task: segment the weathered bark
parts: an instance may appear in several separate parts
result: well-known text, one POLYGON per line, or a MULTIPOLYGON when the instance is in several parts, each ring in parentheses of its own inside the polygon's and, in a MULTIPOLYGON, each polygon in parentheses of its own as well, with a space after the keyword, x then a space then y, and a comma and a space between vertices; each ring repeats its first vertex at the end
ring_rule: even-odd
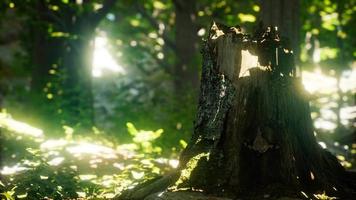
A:
POLYGON ((279 73, 278 68, 283 66, 277 56, 269 58, 271 63, 271 59, 276 59, 277 66, 266 66, 250 68, 250 76, 241 77, 240 73, 242 56, 241 51, 245 49, 261 53, 266 49, 263 45, 255 47, 255 41, 245 42, 249 38, 236 29, 225 28, 222 30, 213 25, 209 38, 203 46, 203 64, 200 97, 198 107, 198 113, 192 138, 189 144, 180 157, 180 168, 172 175, 160 178, 152 183, 132 191, 126 192, 121 199, 142 199, 149 194, 167 189, 167 182, 176 190, 183 188, 198 189, 214 195, 232 197, 246 197, 254 199, 261 199, 265 193, 275 198, 286 196, 293 197, 301 196, 301 190, 310 195, 324 191, 329 195, 348 198, 355 194, 355 176, 345 171, 334 156, 320 147, 314 136, 313 125, 310 115, 308 99, 304 92, 300 79, 284 74, 279 73))

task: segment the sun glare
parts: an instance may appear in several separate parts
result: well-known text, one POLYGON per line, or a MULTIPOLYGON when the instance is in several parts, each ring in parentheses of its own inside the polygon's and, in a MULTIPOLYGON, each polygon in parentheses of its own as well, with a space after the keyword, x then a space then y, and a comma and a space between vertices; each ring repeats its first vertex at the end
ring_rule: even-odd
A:
POLYGON ((337 91, 337 83, 336 78, 323 74, 320 69, 318 71, 318 69, 313 72, 305 71, 302 72, 303 82, 303 84, 306 90, 311 93, 323 93, 327 94, 329 93, 333 93, 337 91))
POLYGON ((109 46, 107 38, 104 35, 106 34, 100 34, 103 36, 98 36, 95 38, 94 53, 93 52, 92 75, 94 77, 102 77, 105 73, 106 72, 108 73, 125 74, 125 69, 116 62, 116 61, 111 54, 108 49, 109 46))
MULTIPOLYGON (((313 71, 302 71, 302 80, 305 90, 314 95, 321 98, 318 98, 317 102, 321 104, 320 112, 320 116, 314 120, 314 124, 316 128, 321 129, 332 131, 337 128, 337 124, 334 122, 337 118, 337 114, 335 111, 338 105, 333 101, 340 98, 344 99, 348 97, 342 96, 340 97, 338 93, 338 86, 342 93, 351 92, 356 92, 356 69, 355 67, 351 70, 344 71, 341 75, 339 85, 335 76, 329 75, 322 72, 320 67, 313 71)), ((342 107, 340 111, 341 124, 348 126, 349 120, 355 118, 355 114, 356 106, 349 106, 347 107, 342 107)))

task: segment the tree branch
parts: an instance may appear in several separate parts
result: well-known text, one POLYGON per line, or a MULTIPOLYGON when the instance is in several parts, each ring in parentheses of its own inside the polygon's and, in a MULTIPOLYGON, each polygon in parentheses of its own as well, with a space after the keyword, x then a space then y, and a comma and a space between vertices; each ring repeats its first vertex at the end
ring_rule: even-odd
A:
MULTIPOLYGON (((136 4, 135 6, 137 10, 143 17, 147 19, 152 26, 156 29, 159 29, 159 24, 156 19, 149 15, 141 4, 136 4)), ((163 32, 162 35, 162 37, 164 41, 167 45, 169 47, 174 51, 176 50, 176 46, 174 42, 169 38, 166 32, 163 32)))

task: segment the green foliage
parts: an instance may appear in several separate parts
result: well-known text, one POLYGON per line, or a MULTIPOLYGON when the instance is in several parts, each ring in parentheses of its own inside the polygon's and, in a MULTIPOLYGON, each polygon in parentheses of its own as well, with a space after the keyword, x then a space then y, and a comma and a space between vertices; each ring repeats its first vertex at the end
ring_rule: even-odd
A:
POLYGON ((353 26, 356 13, 355 11, 356 1, 352 0, 347 2, 343 0, 339 1, 324 0, 322 1, 302 1, 303 21, 303 30, 302 35, 306 37, 306 43, 301 45, 308 47, 303 49, 301 57, 306 66, 311 66, 307 64, 313 62, 313 52, 315 48, 320 48, 321 52, 319 63, 326 69, 332 69, 338 72, 350 68, 350 62, 354 61, 356 58, 354 54, 355 50, 356 41, 354 37, 351 36, 355 34, 355 29, 353 26))
MULTIPOLYGON (((73 198, 109 198, 127 188, 159 175, 176 166, 178 153, 186 147, 193 131, 198 92, 193 89, 186 89, 183 94, 176 94, 174 80, 178 78, 174 68, 179 60, 176 54, 176 39, 177 27, 175 22, 177 6, 174 1, 163 0, 131 1, 117 1, 97 24, 86 25, 78 22, 84 21, 97 12, 105 1, 101 0, 85 1, 53 0, 5 0, 0 2, 0 25, 3 31, 0 35, 0 44, 9 42, 14 34, 16 42, 10 44, 15 47, 16 53, 9 64, 0 58, 0 75, 2 79, 0 86, 1 98, 4 90, 7 94, 3 104, 15 118, 46 130, 44 140, 40 142, 20 134, 13 130, 1 130, 1 154, 4 159, 1 168, 14 166, 30 168, 11 175, 1 176, 0 189, 1 197, 7 199, 42 199, 46 197, 54 199, 73 198), (110 45, 106 48, 125 70, 125 74, 119 75, 108 73, 100 78, 90 78, 90 47, 86 46, 95 36, 102 34, 106 36, 110 45), (78 157, 67 150, 84 148, 89 152, 94 148, 102 150, 98 152, 78 153, 78 157), (59 156, 65 159, 56 166, 47 164, 59 156), (41 144, 51 144, 52 141, 62 145, 46 149, 41 148, 41 144), (94 95, 93 103, 84 91, 92 91, 94 95), (107 159, 102 152, 109 152, 113 159, 107 159), (90 116, 90 106, 94 107, 95 117, 90 116), (83 86, 91 80, 92 89, 83 86), (96 123, 93 130, 93 117, 96 123)), ((335 79, 339 79, 343 71, 349 69, 356 58, 356 15, 356 1, 312 0, 303 0, 301 6, 302 11, 300 36, 302 49, 301 60, 302 69, 312 69, 318 66, 335 79), (319 62, 312 58, 320 51, 319 62)), ((259 19, 259 1, 201 0, 195 2, 195 10, 190 16, 195 19, 193 28, 198 36, 196 46, 205 38, 212 19, 231 26, 240 24, 250 33, 259 19)), ((353 89, 336 95, 334 90, 312 101, 312 115, 316 121, 321 118, 324 105, 331 112, 338 112, 334 104, 342 106, 353 104, 353 89)), ((197 49, 192 63, 186 68, 200 71, 201 58, 197 49)), ((341 142, 337 150, 347 154, 344 159, 345 166, 349 166, 352 161, 347 161, 354 153, 347 152, 341 142)), ((348 127, 337 129, 341 133, 349 133, 348 127)), ((328 140, 328 147, 333 147, 334 140, 328 140)), ((355 152, 355 148, 349 143, 350 152, 355 152)), ((0 50, 10 48, 2 45, 0 50)), ((319 135, 324 130, 317 130, 319 135)), ((331 136, 323 136, 324 140, 331 136)))
POLYGON ((44 158, 43 154, 38 150, 28 149, 29 154, 16 165, 21 165, 25 169, 29 169, 9 176, 3 176, 4 180, 3 181, 4 183, 0 189, 8 199, 14 198, 19 199, 25 198, 26 199, 39 199, 50 198, 55 199, 76 198, 77 196, 76 190, 78 189, 78 181, 75 177, 77 173, 67 165, 61 166, 61 168, 54 168, 50 166, 44 158))
POLYGON ((0 123, 2 134, 0 139, 5 145, 0 148, 5 166, 1 166, 1 177, 0 192, 3 197, 9 199, 42 199, 46 198, 57 199, 71 199, 80 197, 91 198, 110 198, 118 194, 123 190, 139 183, 145 180, 151 179, 169 170, 173 167, 177 167, 178 161, 173 157, 161 157, 162 148, 156 145, 155 141, 163 132, 162 128, 155 131, 145 131, 136 129, 132 123, 127 123, 127 127, 128 131, 131 135, 131 143, 119 144, 112 138, 106 136, 95 127, 92 134, 87 133, 85 137, 72 134, 78 131, 68 126, 63 127, 66 136, 62 138, 49 138, 25 134, 26 130, 13 127, 19 125, 13 121, 5 120, 1 118, 0 123))
POLYGON ((160 137, 163 132, 163 129, 160 129, 156 131, 149 131, 139 130, 141 131, 136 130, 136 129, 132 123, 127 123, 128 131, 133 137, 133 141, 134 143, 139 145, 140 150, 145 153, 151 153, 155 152, 156 153, 160 153, 162 150, 162 148, 158 147, 153 148, 152 144, 152 140, 153 141, 159 137, 160 137))

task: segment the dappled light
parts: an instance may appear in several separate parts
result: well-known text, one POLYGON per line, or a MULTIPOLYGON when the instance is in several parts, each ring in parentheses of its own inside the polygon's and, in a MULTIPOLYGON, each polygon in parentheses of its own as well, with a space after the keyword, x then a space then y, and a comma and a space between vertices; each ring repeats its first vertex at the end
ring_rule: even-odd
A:
POLYGON ((337 82, 335 78, 334 77, 323 74, 322 73, 320 69, 317 69, 313 72, 303 71, 302 73, 303 83, 304 85, 306 90, 311 93, 317 93, 326 94, 335 93, 337 89, 337 82))
POLYGON ((78 143, 74 146, 70 146, 66 148, 67 151, 76 157, 79 157, 85 155, 97 156, 102 157, 108 159, 112 159, 117 158, 113 149, 104 146, 93 144, 92 144, 85 142, 81 142, 79 143, 78 143))
POLYGON ((197 165, 201 158, 202 159, 207 159, 208 161, 210 153, 200 153, 189 160, 186 165, 186 169, 182 170, 181 174, 179 178, 175 183, 175 184, 172 189, 177 189, 178 187, 182 187, 182 185, 185 181, 189 180, 190 177, 192 172, 197 166, 197 165))
POLYGON ((15 165, 10 167, 8 166, 4 166, 0 173, 4 175, 10 175, 23 171, 29 169, 25 167, 21 167, 17 164, 15 165))
POLYGON ((340 1, 322 0, 236 1, 230 0, 192 1, 134 0, 127 1, 111 0, 25 0, 1 0, 0 5, 0 156, 0 199, 8 200, 21 199, 118 199, 129 200, 157 199, 168 200, 225 199, 317 199, 324 200, 349 198, 349 193, 355 194, 356 180, 348 180, 356 175, 356 162, 356 0, 340 1))
MULTIPOLYGON (((119 193, 124 189, 155 174, 160 174, 170 169, 177 168, 179 163, 177 159, 172 159, 159 156, 153 159, 152 155, 161 152, 161 148, 154 146, 151 142, 163 133, 162 129, 155 131, 149 131, 137 130, 132 123, 128 123, 128 130, 133 135, 132 143, 115 145, 108 141, 89 141, 84 138, 68 137, 58 139, 48 138, 41 131, 41 135, 32 134, 28 134, 29 130, 41 130, 22 122, 12 119, 8 113, 1 113, 1 117, 6 115, 6 120, 1 121, 4 133, 8 139, 16 138, 18 134, 24 136, 21 141, 34 142, 35 146, 28 147, 24 146, 24 150, 34 157, 30 160, 24 159, 15 164, 2 166, 0 173, 6 178, 2 184, 9 185, 19 177, 30 171, 39 169, 44 161, 49 166, 48 170, 70 170, 78 176, 74 180, 84 183, 90 181, 89 187, 100 187, 103 191, 99 194, 94 195, 104 198, 111 198, 119 193), (21 129, 12 127, 13 124, 21 124, 21 129), (88 174, 88 167, 94 170, 94 174, 88 174), (37 137, 41 137, 43 141, 35 143, 37 137), (139 151, 146 152, 140 155, 139 151), (6 122, 11 119, 11 123, 6 122)), ((53 175, 48 175, 48 171, 39 175, 40 180, 45 184, 53 178, 53 175)), ((92 196, 94 191, 90 191, 89 189, 85 191, 77 191, 78 197, 87 197, 92 196)), ((66 135, 71 134, 75 131, 72 127, 64 126, 64 131, 66 135)))
MULTIPOLYGON (((312 103, 319 105, 320 113, 318 117, 312 113, 312 117, 315 119, 314 124, 317 129, 322 129, 330 131, 337 129, 337 122, 336 122, 338 113, 334 109, 339 105, 335 102, 341 100, 346 101, 350 98, 347 94, 356 92, 356 68, 343 72, 340 78, 339 85, 338 84, 337 78, 333 75, 323 73, 319 67, 312 72, 308 71, 302 71, 302 81, 305 88, 312 96, 312 103), (338 94, 338 88, 340 88, 341 92, 345 94, 342 95, 338 94)), ((339 111, 341 125, 342 124, 345 126, 354 126, 352 121, 356 116, 356 106, 342 106, 339 111)))
POLYGON ((8 129, 15 132, 19 134, 27 135, 40 138, 43 137, 43 130, 36 128, 26 123, 15 120, 10 117, 12 116, 5 112, 0 112, 0 127, 8 129))

